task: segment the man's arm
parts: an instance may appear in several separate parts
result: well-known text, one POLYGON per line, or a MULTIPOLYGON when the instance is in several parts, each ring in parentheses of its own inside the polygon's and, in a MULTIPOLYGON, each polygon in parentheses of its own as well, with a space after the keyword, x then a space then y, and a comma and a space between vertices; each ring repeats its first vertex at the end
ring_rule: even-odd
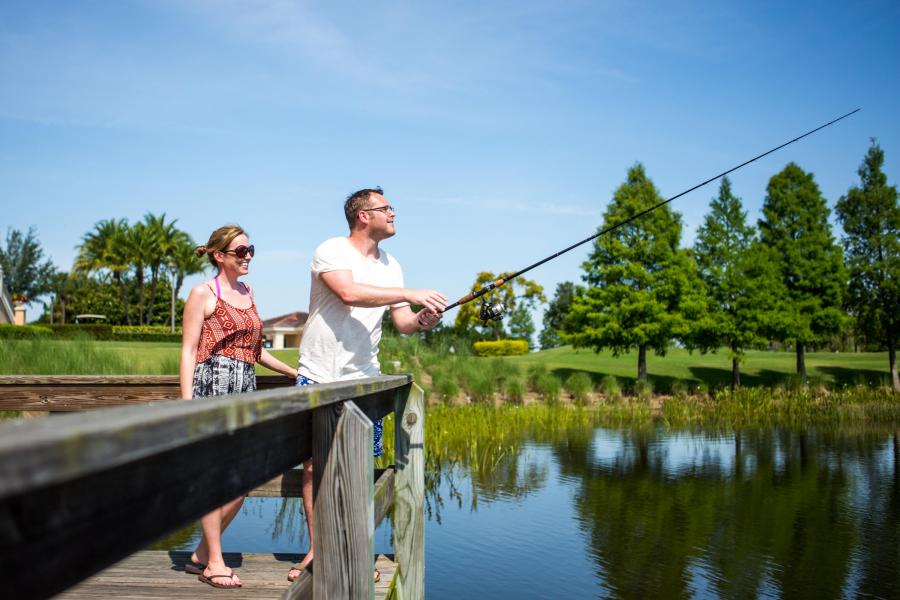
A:
POLYGON ((398 332, 405 335, 411 334, 419 331, 432 329, 441 319, 441 314, 428 309, 423 309, 416 313, 408 305, 391 309, 391 318, 398 332))
MULTIPOLYGON (((399 288, 388 288, 356 283, 353 279, 351 270, 336 270, 322 273, 319 275, 327 287, 347 306, 362 307, 380 307, 405 302, 423 306, 435 313, 440 313, 447 304, 446 298, 437 291, 425 289, 399 288)), ((415 322, 415 315, 407 305, 407 309, 413 316, 413 322, 415 322)))

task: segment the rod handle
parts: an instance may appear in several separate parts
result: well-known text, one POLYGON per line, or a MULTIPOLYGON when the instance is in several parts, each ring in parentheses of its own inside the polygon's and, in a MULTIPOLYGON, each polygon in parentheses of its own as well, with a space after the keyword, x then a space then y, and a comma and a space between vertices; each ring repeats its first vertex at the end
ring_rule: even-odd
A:
POLYGON ((456 302, 445 308, 445 311, 455 307, 469 302, 489 292, 490 291, 499 287, 506 283, 506 279, 500 278, 490 283, 479 290, 465 295, 456 302))

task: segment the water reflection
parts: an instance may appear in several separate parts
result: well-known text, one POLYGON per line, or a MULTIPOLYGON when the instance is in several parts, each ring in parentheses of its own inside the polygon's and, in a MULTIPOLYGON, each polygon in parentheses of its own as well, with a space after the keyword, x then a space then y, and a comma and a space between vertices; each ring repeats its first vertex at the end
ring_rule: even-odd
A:
MULTIPOLYGON (((473 511, 479 502, 509 502, 537 492, 544 486, 575 485, 571 507, 558 506, 559 511, 571 511, 586 539, 586 551, 594 565, 596 586, 587 597, 662 598, 703 597, 743 598, 774 597, 900 597, 898 566, 900 547, 900 487, 897 434, 883 429, 861 428, 836 431, 791 431, 778 429, 724 434, 645 427, 632 429, 563 432, 546 443, 554 459, 552 464, 530 461, 519 446, 500 461, 493 473, 482 472, 469 480, 473 511)), ((562 579, 574 577, 562 562, 554 575, 562 579)), ((464 473, 455 470, 457 497, 464 473)), ((437 497, 447 486, 430 490, 437 497)))
MULTIPOLYGON (((499 427, 502 440, 474 434, 456 440, 445 437, 440 452, 430 450, 427 475, 426 593, 429 598, 488 597, 547 598, 779 598, 900 597, 900 444, 896 431, 875 427, 801 430, 773 429, 737 432, 675 431, 653 426, 612 429, 583 423, 568 428, 521 431, 499 427)), ((301 551, 305 529, 298 500, 253 499, 273 503, 245 510, 229 531, 240 551, 301 551)), ((389 524, 376 533, 376 552, 391 552, 389 524)))

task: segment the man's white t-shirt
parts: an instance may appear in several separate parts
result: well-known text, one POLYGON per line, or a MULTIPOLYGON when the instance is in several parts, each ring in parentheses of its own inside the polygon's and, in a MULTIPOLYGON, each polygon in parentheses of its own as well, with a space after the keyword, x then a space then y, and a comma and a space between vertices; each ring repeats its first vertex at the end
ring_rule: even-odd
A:
MULTIPOLYGON (((354 282, 381 287, 403 287, 402 267, 391 255, 380 248, 378 260, 366 257, 355 248, 345 236, 326 240, 316 249, 311 266, 312 275, 310 305, 310 314, 301 339, 298 373, 316 382, 323 383, 380 375, 380 364, 377 357, 381 334, 381 322, 387 307, 368 308, 347 306, 322 281, 321 274, 332 271, 351 270, 354 282)), ((408 303, 391 304, 391 308, 402 307, 408 303)))

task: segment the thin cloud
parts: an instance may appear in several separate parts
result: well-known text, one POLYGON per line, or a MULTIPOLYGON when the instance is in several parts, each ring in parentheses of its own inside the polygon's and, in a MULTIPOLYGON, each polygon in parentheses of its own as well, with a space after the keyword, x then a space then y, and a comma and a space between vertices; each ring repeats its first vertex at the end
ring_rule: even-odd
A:
MULTIPOLYGON (((234 34, 256 42, 295 49, 305 58, 318 65, 341 73, 360 83, 379 84, 399 83, 387 69, 372 58, 371 53, 331 23, 318 16, 312 9, 310 3, 285 0, 194 0, 190 4, 191 8, 202 17, 219 24, 234 34)), ((175 8, 188 3, 176 3, 175 8)))

